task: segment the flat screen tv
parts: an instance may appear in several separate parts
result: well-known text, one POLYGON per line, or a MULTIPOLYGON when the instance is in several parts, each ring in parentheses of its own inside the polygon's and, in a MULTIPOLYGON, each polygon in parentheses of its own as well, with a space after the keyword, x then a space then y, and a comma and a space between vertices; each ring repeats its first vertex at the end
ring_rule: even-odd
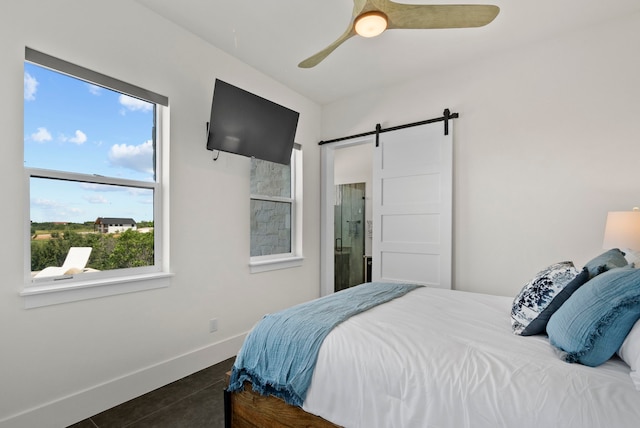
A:
POLYGON ((218 79, 215 82, 207 144, 207 150, 217 150, 289 165, 298 121, 299 113, 218 79))

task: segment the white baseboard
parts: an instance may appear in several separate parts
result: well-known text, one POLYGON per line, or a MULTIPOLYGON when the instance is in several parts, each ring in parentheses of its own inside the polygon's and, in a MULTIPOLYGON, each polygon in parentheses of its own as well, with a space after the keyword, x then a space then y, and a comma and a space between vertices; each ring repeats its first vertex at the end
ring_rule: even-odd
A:
POLYGON ((31 409, 11 416, 0 421, 0 428, 65 427, 184 377, 236 355, 245 339, 247 332, 228 339, 190 352, 142 369, 64 397, 59 398, 31 409))

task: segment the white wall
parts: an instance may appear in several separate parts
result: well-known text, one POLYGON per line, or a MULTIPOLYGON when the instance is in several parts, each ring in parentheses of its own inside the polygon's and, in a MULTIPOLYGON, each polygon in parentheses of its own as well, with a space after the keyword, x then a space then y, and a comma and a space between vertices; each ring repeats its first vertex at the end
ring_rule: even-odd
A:
POLYGON ((461 114, 454 122, 454 287, 458 289, 513 296, 538 270, 553 262, 572 259, 579 266, 601 251, 606 211, 629 210, 640 203, 640 83, 640 55, 640 15, 636 14, 606 24, 542 41, 456 69, 449 69, 415 80, 333 103, 323 108, 323 140, 374 130, 375 123, 382 123, 383 128, 440 116, 446 107, 461 114))
POLYGON ((103 2, 76 0, 54 1, 22 0, 1 2, 0 9, 0 95, 0 126, 2 141, 0 200, 5 202, 0 218, 3 229, 3 244, 0 248, 0 339, 0 427, 64 426, 236 354, 244 335, 264 314, 319 296, 319 167, 320 107, 278 83, 207 44, 133 2, 122 0, 103 2), (25 45, 32 48, 167 96, 170 101, 170 237, 171 269, 175 274, 168 288, 26 310, 18 294, 22 286, 24 197, 22 140, 23 66, 25 45), (249 159, 223 153, 215 163, 205 147, 205 123, 209 117, 214 81, 217 77, 301 112, 296 141, 304 147, 304 263, 302 267, 250 275, 248 267, 249 251, 249 159), (211 335, 208 330, 209 318, 218 318, 219 330, 211 335))
POLYGON ((4 184, 0 190, 4 245, 0 246, 0 339, 0 427, 66 425, 235 354, 243 335, 263 314, 319 295, 319 140, 372 130, 377 122, 386 127, 441 115, 445 106, 462 115, 455 123, 454 238, 455 288, 513 296, 534 272, 555 260, 574 259, 579 265, 600 251, 606 212, 639 206, 640 104, 639 15, 532 45, 455 70, 447 70, 410 82, 337 102, 324 108, 320 135, 320 107, 132 2, 120 0, 108 2, 15 0, 0 3, 0 95, 0 128, 3 140, 0 168, 4 184), (22 114, 22 65, 25 45, 170 97, 171 108, 170 235, 172 280, 169 288, 27 310, 18 294, 22 284, 23 225, 22 114), (248 273, 249 236, 248 159, 222 154, 216 163, 204 148, 204 125, 209 113, 214 78, 218 77, 302 112, 296 140, 304 146, 304 267, 252 275, 248 273), (208 333, 208 319, 219 319, 219 332, 208 333))

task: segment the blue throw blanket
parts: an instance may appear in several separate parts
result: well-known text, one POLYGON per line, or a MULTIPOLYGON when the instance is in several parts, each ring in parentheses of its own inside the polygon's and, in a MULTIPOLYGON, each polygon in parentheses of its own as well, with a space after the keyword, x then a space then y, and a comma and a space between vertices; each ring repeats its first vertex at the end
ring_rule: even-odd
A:
POLYGON ((244 381, 250 380, 254 390, 264 395, 274 395, 293 405, 302 406, 312 377, 320 347, 324 339, 335 326, 352 316, 401 296, 421 286, 413 284, 381 283, 375 282, 360 285, 272 314, 266 315, 249 334, 235 361, 230 380, 229 391, 242 390, 244 381))

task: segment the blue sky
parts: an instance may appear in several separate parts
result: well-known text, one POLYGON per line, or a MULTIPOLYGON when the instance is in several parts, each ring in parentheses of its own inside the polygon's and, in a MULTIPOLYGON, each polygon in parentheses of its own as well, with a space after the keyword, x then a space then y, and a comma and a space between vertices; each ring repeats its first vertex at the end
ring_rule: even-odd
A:
MULTIPOLYGON (((153 157, 152 134, 154 116, 153 104, 134 98, 25 62, 24 85, 24 161, 26 167, 40 168, 153 182, 153 157)), ((153 221, 152 193, 148 190, 41 179, 32 179, 30 189, 31 220, 35 222, 55 221, 78 222, 94 221, 98 217, 130 217, 137 221, 153 221)))

